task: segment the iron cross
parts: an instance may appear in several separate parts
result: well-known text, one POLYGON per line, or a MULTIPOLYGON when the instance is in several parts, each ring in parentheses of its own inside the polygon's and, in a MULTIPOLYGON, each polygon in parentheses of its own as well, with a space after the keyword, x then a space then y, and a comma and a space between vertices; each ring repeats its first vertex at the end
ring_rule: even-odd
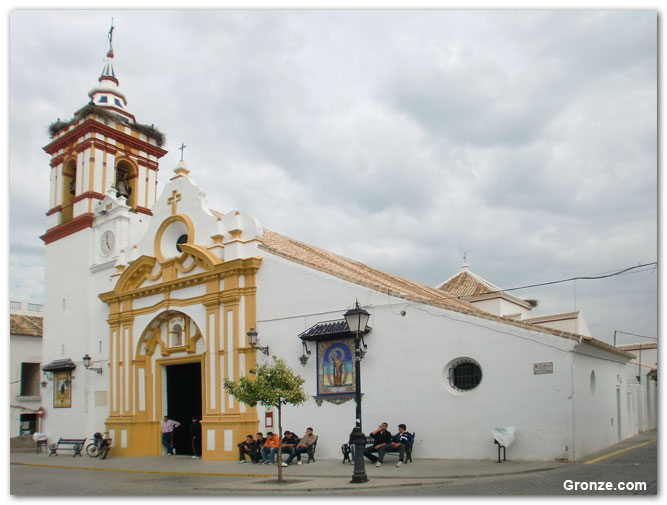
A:
POLYGON ((112 50, 112 36, 114 28, 113 23, 113 19, 112 17, 111 25, 110 29, 108 33, 109 45, 109 49, 112 50))
POLYGON ((187 147, 183 142, 179 148, 178 148, 181 152, 181 162, 183 159, 184 149, 187 147))

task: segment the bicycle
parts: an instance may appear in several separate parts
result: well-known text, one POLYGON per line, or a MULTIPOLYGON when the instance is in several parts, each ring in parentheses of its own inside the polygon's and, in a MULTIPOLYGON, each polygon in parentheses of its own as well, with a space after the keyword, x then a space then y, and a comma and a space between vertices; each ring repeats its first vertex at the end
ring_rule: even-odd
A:
POLYGON ((112 439, 106 438, 107 432, 102 433, 96 432, 91 443, 87 445, 85 450, 87 455, 90 457, 99 457, 102 459, 106 458, 110 449, 110 446, 112 439))

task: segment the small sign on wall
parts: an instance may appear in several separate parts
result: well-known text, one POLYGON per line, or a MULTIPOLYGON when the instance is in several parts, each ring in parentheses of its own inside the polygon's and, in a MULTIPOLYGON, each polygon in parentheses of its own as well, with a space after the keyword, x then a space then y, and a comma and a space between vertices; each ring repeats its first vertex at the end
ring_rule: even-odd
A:
POLYGON ((265 412, 265 426, 268 428, 273 427, 273 412, 265 412))
POLYGON ((544 362, 542 363, 534 363, 533 365, 534 375, 547 374, 553 374, 553 362, 544 362))

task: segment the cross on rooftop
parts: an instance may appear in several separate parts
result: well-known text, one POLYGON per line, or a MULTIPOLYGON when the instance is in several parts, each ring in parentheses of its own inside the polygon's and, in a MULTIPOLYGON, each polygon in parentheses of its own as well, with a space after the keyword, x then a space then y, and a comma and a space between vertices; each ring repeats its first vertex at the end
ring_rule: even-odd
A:
POLYGON ((112 39, 114 27, 113 24, 113 17, 111 21, 111 26, 109 32, 108 31, 109 50, 112 51, 113 51, 112 44, 112 39))
POLYGON ((184 150, 187 146, 182 143, 180 147, 178 148, 181 152, 181 161, 183 161, 184 150))

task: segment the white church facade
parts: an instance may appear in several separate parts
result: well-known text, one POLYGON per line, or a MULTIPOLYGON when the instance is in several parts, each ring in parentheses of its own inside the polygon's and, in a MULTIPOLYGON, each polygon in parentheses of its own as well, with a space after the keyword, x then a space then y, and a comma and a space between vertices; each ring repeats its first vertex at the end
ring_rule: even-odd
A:
MULTIPOLYGON (((416 433, 415 456, 421 458, 495 458, 492 429, 512 425, 517 435, 507 453, 510 459, 577 460, 638 432, 638 424, 630 422, 639 389, 626 378, 626 365, 633 356, 581 332, 526 321, 527 306, 523 317, 496 314, 450 292, 419 284, 264 229, 256 218, 241 210, 219 212, 208 208, 205 191, 195 183, 197 167, 188 167, 182 158, 160 196, 156 190, 162 148, 160 132, 136 122, 118 85, 111 48, 99 84, 89 93, 90 103, 75 113, 73 120, 55 125, 46 151, 51 157, 49 226, 42 238, 46 245, 46 291, 42 364, 47 380, 42 428, 49 438, 90 436, 96 431, 109 431, 116 456, 161 455, 160 422, 165 414, 181 422, 185 440, 191 417, 201 418, 203 460, 234 460, 238 455, 236 446, 248 433, 275 431, 277 419, 269 408, 241 405, 222 388, 223 379, 237 380, 272 354, 283 358, 305 381, 308 403, 283 409, 283 427, 301 434, 310 425, 319 436, 317 452, 321 458, 337 458, 354 424, 354 351, 342 314, 357 300, 371 315, 362 365, 363 429, 368 432, 386 420, 392 432, 400 422, 416 433), (261 347, 268 347, 268 356, 248 344, 247 332, 257 330, 261 347), (333 381, 330 366, 334 356, 343 361, 343 374, 333 381), (87 368, 82 357, 92 358, 87 368)), ((189 443, 181 442, 176 451, 188 452, 189 443)))

